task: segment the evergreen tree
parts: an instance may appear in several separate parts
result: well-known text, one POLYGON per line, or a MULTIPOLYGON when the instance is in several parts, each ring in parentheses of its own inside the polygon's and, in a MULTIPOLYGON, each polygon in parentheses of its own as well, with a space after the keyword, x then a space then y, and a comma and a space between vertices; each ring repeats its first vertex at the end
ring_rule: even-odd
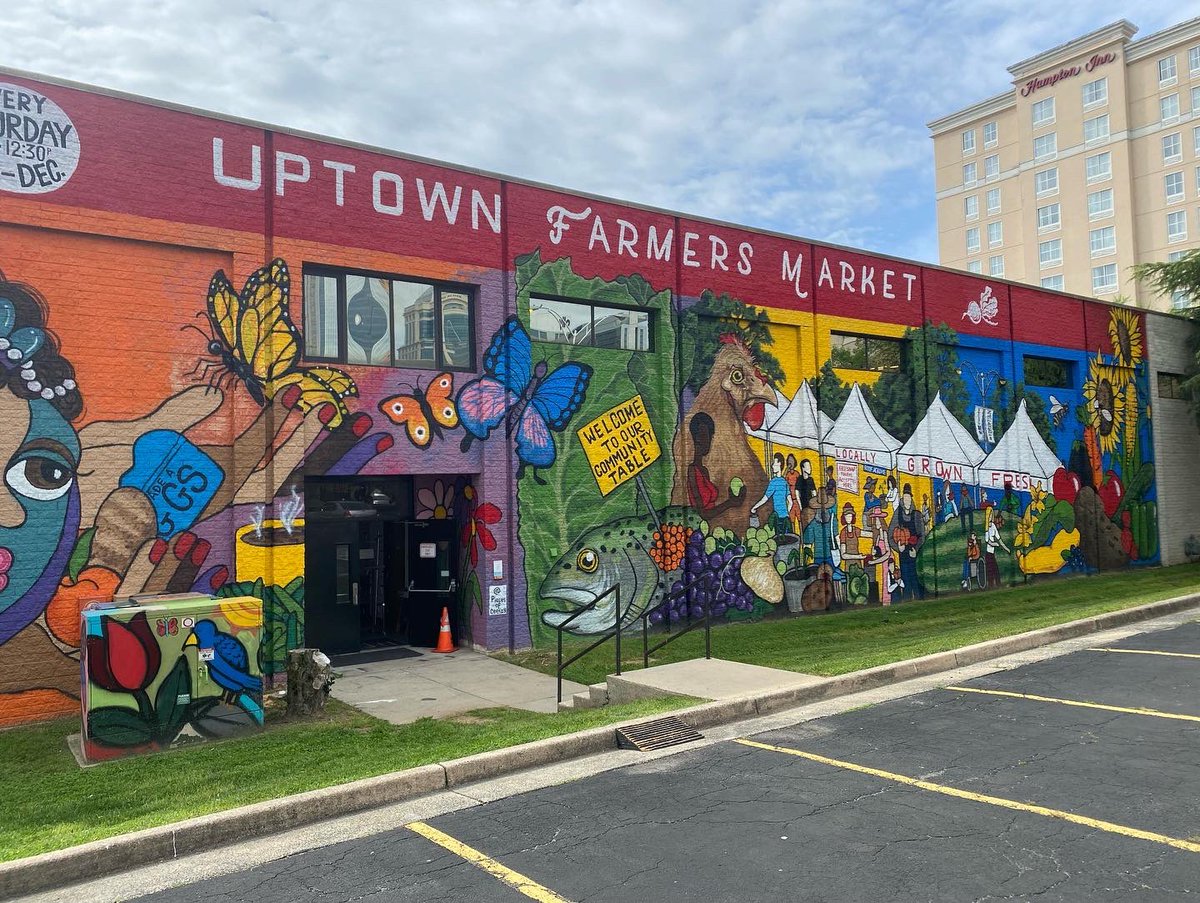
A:
MULTIPOLYGON (((1200 319, 1200 249, 1194 249, 1176 261, 1139 264, 1131 268, 1134 278, 1148 283, 1160 293, 1171 296, 1178 292, 1191 302, 1184 314, 1194 320, 1200 319)), ((1184 397, 1192 403, 1193 412, 1200 423, 1200 364, 1200 329, 1194 329, 1191 334, 1190 341, 1193 360, 1181 388, 1184 397)))

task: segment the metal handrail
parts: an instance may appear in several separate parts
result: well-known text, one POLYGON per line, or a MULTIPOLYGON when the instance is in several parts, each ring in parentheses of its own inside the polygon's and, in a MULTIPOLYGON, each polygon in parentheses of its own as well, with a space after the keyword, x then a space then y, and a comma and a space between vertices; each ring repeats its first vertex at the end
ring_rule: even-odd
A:
POLYGON ((569 666, 600 645, 615 637, 616 674, 621 675, 621 622, 622 614, 620 602, 620 584, 613 584, 590 603, 576 611, 569 617, 554 627, 557 632, 557 702, 562 703, 562 686, 564 669, 569 666), (610 594, 615 594, 615 606, 614 627, 608 630, 594 642, 564 662, 563 657, 563 634, 566 627, 583 614, 593 609, 610 594))
MULTIPOLYGON (((711 606, 707 596, 703 606, 704 612, 703 616, 675 634, 671 634, 671 626, 670 603, 687 594, 701 581, 714 579, 712 573, 701 573, 675 591, 667 595, 662 602, 642 615, 643 659, 643 667, 648 669, 650 655, 701 626, 705 628, 705 659, 711 659, 711 606), (653 647, 649 647, 649 619, 652 612, 663 608, 667 607, 665 616, 667 637, 653 647)), ((693 620, 689 611, 689 621, 693 620)))

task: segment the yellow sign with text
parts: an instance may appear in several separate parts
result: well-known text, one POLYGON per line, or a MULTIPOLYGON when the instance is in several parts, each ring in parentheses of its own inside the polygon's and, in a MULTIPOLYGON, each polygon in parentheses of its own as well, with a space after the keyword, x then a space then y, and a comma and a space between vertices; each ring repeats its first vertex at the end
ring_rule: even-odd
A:
POLYGON ((637 395, 598 416, 576 431, 602 495, 606 495, 641 472, 661 456, 661 449, 641 397, 637 395))

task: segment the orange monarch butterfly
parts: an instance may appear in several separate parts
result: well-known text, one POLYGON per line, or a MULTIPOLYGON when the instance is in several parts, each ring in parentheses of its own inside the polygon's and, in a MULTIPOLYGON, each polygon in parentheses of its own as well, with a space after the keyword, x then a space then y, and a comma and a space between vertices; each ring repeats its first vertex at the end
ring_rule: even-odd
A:
POLYGON ((357 386, 347 373, 332 367, 299 367, 301 334, 290 318, 289 306, 290 278, 286 261, 277 258, 250 275, 240 293, 236 291, 223 270, 216 271, 210 283, 207 299, 207 310, 196 315, 207 316, 211 334, 190 325, 208 339, 207 351, 213 358, 202 359, 193 371, 215 388, 228 379, 240 381, 254 400, 261 405, 287 387, 294 385, 301 389, 297 405, 305 413, 323 404, 331 404, 337 412, 324 426, 329 430, 335 429, 349 413, 344 399, 358 394, 357 386))
POLYGON ((423 392, 414 385, 412 394, 397 394, 384 399, 379 405, 379 409, 391 420, 406 427, 408 437, 415 447, 426 448, 435 436, 442 439, 442 429, 453 429, 459 425, 459 416, 453 397, 453 376, 449 373, 441 373, 433 378, 423 392))

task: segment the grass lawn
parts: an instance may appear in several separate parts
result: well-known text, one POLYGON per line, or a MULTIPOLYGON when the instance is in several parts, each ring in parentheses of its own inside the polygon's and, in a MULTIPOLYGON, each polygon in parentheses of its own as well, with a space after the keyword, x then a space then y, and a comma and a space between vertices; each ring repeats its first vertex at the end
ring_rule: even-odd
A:
MULTIPOLYGON (((1014 588, 964 594, 930 600, 812 615, 784 615, 759 621, 726 624, 712 630, 713 657, 814 674, 835 675, 942 651, 1200 590, 1200 565, 1190 564, 1166 568, 1149 568, 1105 575, 1047 579, 1014 588)), ((598 683, 614 670, 614 648, 610 641, 569 667, 566 678, 584 683, 598 683)), ((651 665, 701 657, 704 646, 703 631, 698 629, 652 656, 651 665)), ((499 657, 553 675, 557 664, 554 648, 499 657)), ((623 668, 642 667, 640 632, 623 637, 623 668)), ((564 658, 587 644, 573 639, 564 642, 564 658)))
POLYGON ((111 762, 81 770, 66 747, 65 736, 80 729, 78 719, 66 719, 0 731, 0 758, 6 774, 0 788, 0 862, 256 802, 660 712, 696 701, 683 696, 555 715, 501 708, 483 709, 439 720, 429 718, 397 727, 331 699, 324 719, 294 722, 269 713, 265 732, 251 737, 111 762))

